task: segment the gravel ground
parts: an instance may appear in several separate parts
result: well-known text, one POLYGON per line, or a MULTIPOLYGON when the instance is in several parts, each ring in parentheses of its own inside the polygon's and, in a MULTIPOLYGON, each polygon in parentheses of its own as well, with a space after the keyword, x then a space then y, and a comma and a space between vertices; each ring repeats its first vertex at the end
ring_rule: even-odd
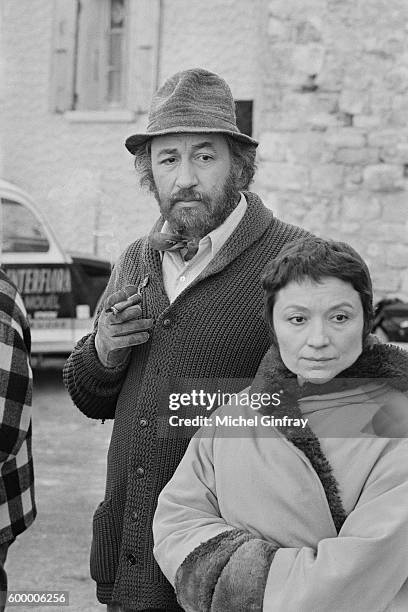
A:
POLYGON ((89 575, 89 556, 92 514, 99 501, 103 498, 106 457, 112 426, 111 422, 102 423, 87 418, 74 407, 62 384, 60 364, 54 362, 53 367, 34 371, 33 432, 33 448, 38 515, 34 523, 27 531, 20 535, 10 549, 6 565, 9 578, 9 591, 42 590, 69 590, 69 606, 31 606, 23 605, 8 607, 7 610, 26 611, 47 610, 54 611, 103 612, 106 608, 97 603, 94 584, 89 575))

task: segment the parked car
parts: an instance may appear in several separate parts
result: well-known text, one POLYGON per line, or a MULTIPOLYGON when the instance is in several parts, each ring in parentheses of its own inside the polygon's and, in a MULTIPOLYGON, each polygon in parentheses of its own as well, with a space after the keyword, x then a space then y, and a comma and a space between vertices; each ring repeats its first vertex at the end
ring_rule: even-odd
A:
POLYGON ((98 302, 110 276, 111 267, 109 262, 91 255, 84 255, 65 252, 49 224, 40 212, 32 198, 17 186, 0 179, 0 191, 2 222, 1 266, 18 288, 22 296, 29 316, 32 333, 32 351, 34 355, 68 354, 80 338, 92 329, 92 319, 98 302))

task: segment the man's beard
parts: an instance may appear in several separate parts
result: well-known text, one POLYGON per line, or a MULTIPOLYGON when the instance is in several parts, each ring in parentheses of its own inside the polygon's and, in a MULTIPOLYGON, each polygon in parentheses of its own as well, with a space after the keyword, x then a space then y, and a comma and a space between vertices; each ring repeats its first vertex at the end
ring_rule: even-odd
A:
POLYGON ((239 190, 237 190, 235 172, 231 170, 223 186, 217 191, 211 194, 201 193, 191 188, 182 188, 174 195, 164 201, 160 200, 157 190, 153 192, 159 204, 161 212, 173 232, 179 233, 197 238, 201 238, 222 224, 235 208, 240 198, 239 190), (178 201, 200 201, 198 207, 174 207, 178 201))

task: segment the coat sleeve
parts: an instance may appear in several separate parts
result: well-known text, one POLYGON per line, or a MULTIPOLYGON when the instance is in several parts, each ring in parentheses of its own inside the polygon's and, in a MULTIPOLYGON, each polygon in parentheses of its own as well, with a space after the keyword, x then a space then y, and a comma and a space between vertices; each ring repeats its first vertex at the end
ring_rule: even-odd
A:
POLYGON ((23 304, 19 295, 15 296, 14 301, 8 296, 2 294, 0 298, 0 403, 1 407, 0 434, 0 463, 3 463, 16 456, 27 436, 31 423, 32 385, 32 373, 30 365, 30 334, 23 304))
MULTIPOLYGON (((128 362, 118 367, 112 368, 106 368, 99 360, 95 346, 95 340, 99 311, 95 319, 93 332, 80 340, 69 357, 63 369, 63 381, 75 405, 88 417, 98 419, 114 419, 117 399, 123 383, 128 365, 128 362)), ((106 297, 118 289, 119 268, 122 264, 120 259, 113 271, 100 303, 100 309, 106 297)))
POLYGON ((163 572, 175 588, 179 604, 187 611, 226 612, 224 610, 261 611, 265 585, 270 565, 277 546, 272 543, 261 540, 252 534, 227 524, 221 515, 217 499, 213 460, 213 438, 196 436, 192 439, 184 457, 171 480, 160 494, 157 509, 153 523, 153 530, 155 543, 154 554, 163 572))
POLYGON ((276 553, 267 578, 264 601, 264 612, 314 612, 318 610, 335 610, 339 612, 348 612, 356 609, 356 601, 360 611, 383 612, 401 589, 408 576, 408 441, 404 440, 395 443, 392 449, 378 460, 367 481, 357 504, 348 516, 338 536, 321 540, 316 549, 307 547, 299 548, 280 548, 276 553))

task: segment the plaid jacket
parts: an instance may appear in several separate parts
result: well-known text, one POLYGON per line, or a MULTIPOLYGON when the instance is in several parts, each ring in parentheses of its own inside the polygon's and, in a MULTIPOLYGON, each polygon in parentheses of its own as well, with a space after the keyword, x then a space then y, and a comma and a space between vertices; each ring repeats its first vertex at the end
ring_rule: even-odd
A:
POLYGON ((26 313, 22 300, 15 287, 4 273, 0 269, 0 544, 12 540, 32 523, 36 514, 34 495, 34 479, 31 444, 31 431, 32 374, 29 360, 31 339, 26 313))

